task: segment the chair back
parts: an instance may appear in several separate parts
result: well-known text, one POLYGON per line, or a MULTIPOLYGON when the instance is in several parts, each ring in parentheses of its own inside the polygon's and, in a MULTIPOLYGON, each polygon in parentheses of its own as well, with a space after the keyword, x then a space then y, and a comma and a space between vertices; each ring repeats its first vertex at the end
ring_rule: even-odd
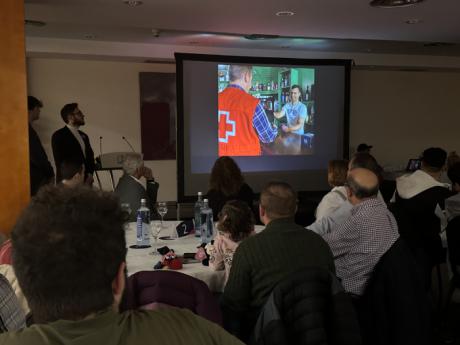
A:
POLYGON ((404 239, 400 237, 382 257, 376 266, 369 280, 363 295, 359 300, 357 307, 365 344, 382 345, 429 344, 430 317, 429 312, 429 300, 423 284, 424 278, 423 268, 417 261, 404 239))
POLYGON ((448 250, 448 256, 452 271, 455 276, 460 277, 460 272, 459 268, 460 264, 460 216, 458 216, 449 221, 446 230, 448 250))
POLYGON ((222 316, 217 301, 210 291, 206 284, 202 281, 179 272, 169 271, 141 271, 129 277, 127 283, 124 299, 121 306, 121 310, 130 310, 148 306, 168 305, 191 310, 192 312, 218 324, 222 326, 222 316))
POLYGON ((12 243, 10 239, 7 239, 0 247, 0 264, 6 264, 11 265, 12 263, 11 253, 12 251, 12 243))

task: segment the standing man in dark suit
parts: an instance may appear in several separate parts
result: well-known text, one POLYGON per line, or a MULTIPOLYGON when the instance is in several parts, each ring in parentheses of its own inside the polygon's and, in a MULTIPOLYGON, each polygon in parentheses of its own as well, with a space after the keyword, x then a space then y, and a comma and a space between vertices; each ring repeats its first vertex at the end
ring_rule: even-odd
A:
POLYGON ((60 168, 63 161, 71 159, 80 158, 84 162, 85 168, 85 183, 91 185, 93 182, 93 174, 95 169, 94 154, 90 144, 89 137, 83 132, 78 129, 85 124, 84 115, 78 107, 77 103, 65 104, 61 111, 61 117, 67 125, 56 131, 52 136, 52 147, 57 173, 57 182, 61 181, 62 177, 60 168))
POLYGON ((40 187, 45 184, 54 182, 54 171, 49 161, 38 135, 32 126, 32 122, 38 120, 40 115, 40 110, 43 105, 41 101, 32 96, 28 96, 28 111, 29 127, 28 125, 29 133, 29 149, 30 171, 30 178, 31 196, 35 195, 40 187))

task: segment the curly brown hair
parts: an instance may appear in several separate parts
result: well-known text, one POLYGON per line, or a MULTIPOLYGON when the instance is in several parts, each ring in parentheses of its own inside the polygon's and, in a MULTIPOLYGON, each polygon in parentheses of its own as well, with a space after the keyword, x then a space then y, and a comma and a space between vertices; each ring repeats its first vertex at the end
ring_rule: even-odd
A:
POLYGON ((216 160, 212 169, 210 179, 210 190, 215 190, 221 192, 225 196, 232 196, 237 195, 240 189, 244 182, 244 179, 241 173, 241 170, 233 159, 227 156, 222 156, 216 160))
POLYGON ((226 203, 220 212, 218 217, 219 219, 218 230, 229 234, 231 239, 235 242, 239 242, 248 237, 250 233, 254 231, 255 219, 253 213, 245 201, 231 200, 226 203))

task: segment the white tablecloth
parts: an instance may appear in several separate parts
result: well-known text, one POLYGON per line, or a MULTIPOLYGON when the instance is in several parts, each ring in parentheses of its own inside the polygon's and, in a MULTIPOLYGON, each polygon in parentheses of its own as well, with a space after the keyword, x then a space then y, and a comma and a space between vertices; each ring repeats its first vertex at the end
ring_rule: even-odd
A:
MULTIPOLYGON (((126 231, 126 238, 128 249, 127 256, 127 266, 128 276, 140 271, 149 270, 153 270, 154 265, 161 259, 161 255, 150 255, 150 253, 160 247, 167 246, 175 251, 180 257, 185 253, 195 253, 201 241, 192 234, 184 237, 172 240, 163 240, 159 239, 157 245, 151 237, 151 248, 141 249, 136 249, 128 248, 136 243, 136 223, 130 223, 129 227, 126 231)), ((203 281, 207 284, 211 291, 222 292, 224 287, 224 271, 214 271, 201 263, 196 263, 184 264, 182 269, 177 271, 182 273, 187 274, 203 281)), ((164 228, 159 236, 165 236, 172 235, 176 225, 181 222, 173 221, 164 221, 164 228)))
MULTIPOLYGON (((126 240, 128 248, 127 259, 127 266, 128 276, 140 271, 149 270, 153 270, 154 265, 161 259, 161 255, 150 255, 150 253, 160 247, 167 246, 175 251, 180 257, 185 253, 196 253, 197 249, 201 242, 199 238, 194 237, 194 234, 172 240, 163 240, 159 239, 156 245, 151 237, 151 248, 141 249, 135 249, 129 248, 132 245, 136 244, 136 223, 130 223, 126 233, 126 240)), ((184 264, 182 269, 177 271, 192 276, 205 282, 211 291, 216 292, 223 292, 225 282, 224 271, 214 271, 207 266, 202 265, 202 263, 192 263, 188 264, 184 264)), ((171 236, 176 226, 181 221, 165 221, 163 229, 159 236, 171 236)), ((261 226, 256 226, 256 232, 262 231, 263 227, 261 226)))

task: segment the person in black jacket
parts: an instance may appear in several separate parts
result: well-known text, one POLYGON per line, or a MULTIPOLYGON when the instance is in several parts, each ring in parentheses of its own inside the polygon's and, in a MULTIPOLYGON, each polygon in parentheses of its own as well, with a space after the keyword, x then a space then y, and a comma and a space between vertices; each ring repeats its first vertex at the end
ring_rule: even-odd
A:
POLYGON ((55 163, 57 170, 57 182, 60 182, 62 178, 60 168, 63 161, 73 158, 78 157, 84 162, 85 168, 85 183, 89 184, 93 184, 93 175, 95 168, 94 157, 94 153, 91 147, 88 135, 78 129, 85 124, 85 116, 79 108, 77 103, 65 104, 61 111, 61 116, 66 125, 62 128, 56 131, 52 136, 52 146, 55 163))
POLYGON ((40 187, 46 184, 54 182, 54 171, 49 161, 38 135, 32 126, 32 122, 33 122, 39 119, 41 107, 43 106, 42 102, 33 96, 28 96, 28 117, 29 123, 28 127, 29 133, 29 150, 30 172, 30 184, 31 196, 35 195, 40 187))

